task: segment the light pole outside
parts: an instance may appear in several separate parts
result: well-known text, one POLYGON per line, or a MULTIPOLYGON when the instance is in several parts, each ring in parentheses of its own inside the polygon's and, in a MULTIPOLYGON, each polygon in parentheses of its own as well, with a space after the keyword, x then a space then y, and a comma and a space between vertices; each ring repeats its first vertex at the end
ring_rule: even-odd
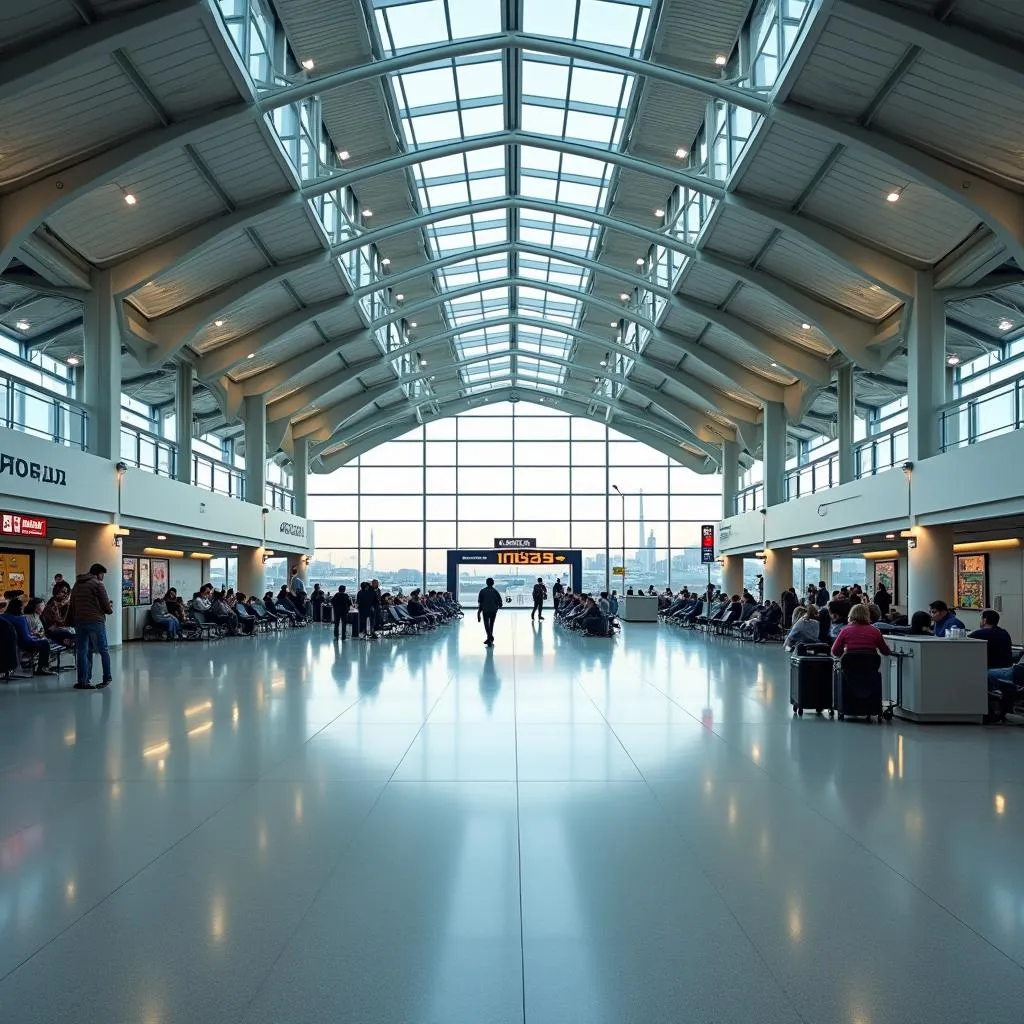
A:
POLYGON ((626 528, 625 505, 626 494, 621 491, 616 484, 612 484, 612 487, 620 497, 621 501, 622 556, 621 565, 623 572, 621 579, 625 594, 626 548, 626 528))

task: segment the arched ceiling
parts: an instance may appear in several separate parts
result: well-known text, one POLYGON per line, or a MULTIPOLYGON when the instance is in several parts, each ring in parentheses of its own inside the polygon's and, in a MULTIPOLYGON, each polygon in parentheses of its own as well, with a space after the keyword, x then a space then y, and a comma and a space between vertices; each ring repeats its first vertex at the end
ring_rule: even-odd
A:
POLYGON ((266 25, 277 19, 276 67, 261 59, 242 3, 201 0, 28 0, 0 44, 0 322, 54 355, 82 354, 82 302, 94 286, 113 289, 122 332, 125 390, 158 405, 173 401, 176 366, 195 366, 197 429, 237 432, 243 398, 265 396, 271 454, 308 439, 316 468, 327 468, 423 419, 452 414, 492 394, 546 402, 605 421, 709 470, 725 438, 756 452, 762 403, 781 402, 796 437, 832 430, 835 368, 852 362, 861 406, 881 405, 906 389, 902 349, 915 290, 925 274, 947 293, 946 350, 960 359, 996 348, 1024 329, 1024 172, 971 127, 999 93, 1010 148, 1024 118, 1024 13, 930 0, 907 6, 884 0, 777 0, 783 24, 764 22, 745 0, 265 0, 266 25), (937 73, 950 86, 940 95, 923 87, 937 73), (793 47, 776 67, 766 55, 776 45, 793 47))

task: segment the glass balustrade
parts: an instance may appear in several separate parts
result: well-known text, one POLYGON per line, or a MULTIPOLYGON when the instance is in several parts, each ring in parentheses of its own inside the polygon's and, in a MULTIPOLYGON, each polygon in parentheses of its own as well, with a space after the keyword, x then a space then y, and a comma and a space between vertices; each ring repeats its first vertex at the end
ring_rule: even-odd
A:
POLYGON ((6 375, 0 376, 0 424, 8 429, 30 434, 61 445, 87 450, 87 413, 85 407, 71 399, 59 396, 28 383, 6 375))

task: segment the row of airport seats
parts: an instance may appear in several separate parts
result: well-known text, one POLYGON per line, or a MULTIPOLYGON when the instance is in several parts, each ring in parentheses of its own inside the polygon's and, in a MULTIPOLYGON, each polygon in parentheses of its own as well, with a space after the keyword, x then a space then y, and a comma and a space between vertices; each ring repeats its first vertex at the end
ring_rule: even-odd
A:
POLYGON ((786 634, 782 609, 776 601, 759 602, 749 593, 731 598, 716 593, 709 602, 706 595, 693 595, 683 593, 659 609, 659 619, 670 625, 698 630, 733 639, 760 642, 782 642, 786 634))

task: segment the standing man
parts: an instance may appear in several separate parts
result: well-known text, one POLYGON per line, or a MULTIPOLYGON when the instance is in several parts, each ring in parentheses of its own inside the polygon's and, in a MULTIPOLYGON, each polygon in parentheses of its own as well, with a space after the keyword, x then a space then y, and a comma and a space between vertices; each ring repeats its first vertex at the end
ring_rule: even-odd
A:
POLYGON ((560 577, 553 583, 552 594, 554 610, 556 615, 561 601, 564 594, 564 587, 560 577))
POLYGON ((107 569, 95 562, 86 573, 78 575, 71 591, 68 617, 75 630, 77 681, 74 688, 85 690, 107 687, 112 681, 112 672, 105 625, 105 617, 113 613, 113 606, 103 582, 107 569), (97 687, 91 683, 92 669, 92 653, 97 649, 101 657, 102 681, 97 687))
POLYGON ((483 621, 486 634, 485 645, 490 647, 494 645, 493 629, 497 612, 503 605, 502 595, 494 588, 494 578, 487 578, 485 587, 481 589, 478 595, 478 621, 483 621))
POLYGON ((538 578, 532 590, 533 606, 531 613, 531 622, 536 614, 541 621, 543 620, 543 605, 547 595, 547 589, 543 582, 543 578, 538 578))
POLYGON ((306 590, 304 582, 299 574, 298 565, 292 567, 291 572, 291 577, 287 588, 293 603, 301 615, 308 618, 308 612, 306 608, 306 590))
POLYGON ((340 638, 344 642, 348 617, 352 604, 351 597, 347 594, 345 585, 339 585, 337 592, 330 599, 334 620, 334 638, 338 640, 340 628, 340 638))

